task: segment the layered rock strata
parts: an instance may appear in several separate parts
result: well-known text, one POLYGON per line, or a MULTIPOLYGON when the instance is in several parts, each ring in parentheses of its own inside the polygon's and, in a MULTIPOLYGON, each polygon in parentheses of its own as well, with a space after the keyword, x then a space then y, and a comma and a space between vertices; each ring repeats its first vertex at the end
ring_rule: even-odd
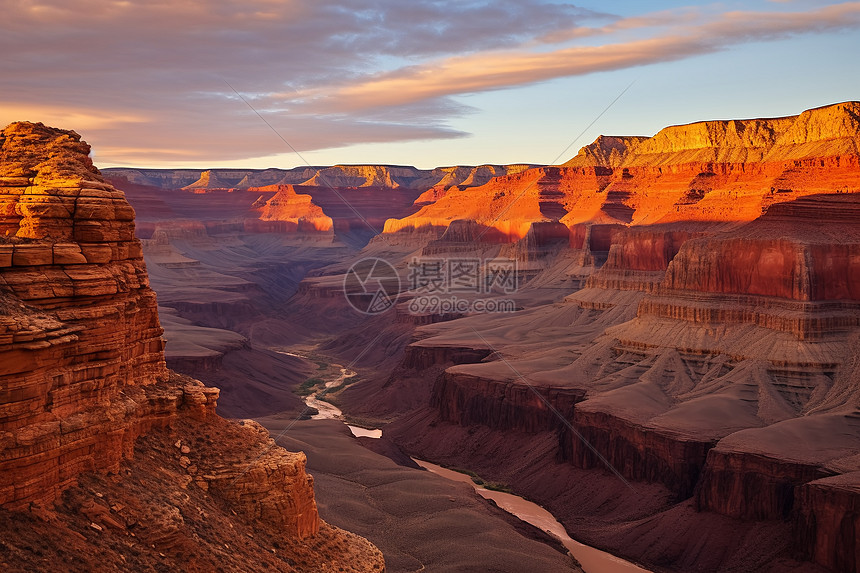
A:
POLYGON ((260 170, 238 169, 212 169, 208 170, 109 168, 104 170, 105 176, 123 178, 133 184, 153 186, 168 189, 210 190, 215 189, 245 189, 274 185, 294 185, 347 188, 351 187, 404 188, 425 190, 434 189, 443 192, 455 187, 463 188, 483 184, 493 177, 522 171, 533 166, 525 164, 508 165, 452 166, 426 170, 408 166, 372 165, 339 165, 327 167, 299 167, 292 169, 270 169, 260 170))
POLYGON ((58 131, 39 124, 18 123, 10 126, 0 134, 0 174, 3 194, 2 239, 0 261, 4 309, 0 427, 7 435, 2 475, 6 483, 0 495, 1 505, 20 507, 32 501, 48 501, 82 471, 97 468, 114 469, 147 424, 146 406, 135 404, 128 395, 167 377, 154 291, 149 288, 139 242, 134 236, 134 213, 121 192, 106 184, 88 158, 89 147, 73 132, 58 131))
MULTIPOLYGON (((150 289, 139 240, 134 237, 134 212, 121 192, 108 185, 88 157, 90 149, 76 133, 29 123, 14 123, 0 133, 0 229, 0 305, 3 311, 0 321, 0 509, 14 512, 6 524, 32 514, 60 532, 57 515, 51 516, 51 506, 71 522, 82 512, 91 522, 90 531, 120 531, 109 559, 141 558, 132 529, 141 525, 137 518, 123 516, 123 508, 131 499, 142 511, 147 501, 125 491, 147 481, 150 499, 188 500, 178 490, 192 488, 226 505, 253 530, 280 535, 303 558, 316 553, 317 570, 383 571, 382 555, 366 541, 327 526, 319 518, 304 455, 279 449, 257 423, 245 422, 242 427, 219 418, 214 411, 219 390, 166 370, 155 293, 150 289), (130 471, 141 439, 169 440, 176 434, 197 435, 194 442, 177 441, 176 464, 180 473, 166 481, 156 475, 163 463, 130 471), (108 488, 124 501, 105 508, 90 500, 76 510, 65 506, 78 483, 101 479, 106 473, 113 476, 108 488), (342 555, 324 555, 306 541, 316 537, 317 547, 338 547, 342 555), (220 434, 222 441, 212 440, 212 432, 220 434)), ((176 518, 151 539, 153 546, 177 560, 206 544, 198 535, 176 536, 176 518), (181 548, 164 536, 181 539, 181 548)), ((35 557, 26 550, 0 556, 3 566, 22 566, 35 557)), ((68 570, 78 570, 86 558, 79 534, 71 534, 78 562, 68 570)), ((198 532, 205 537, 216 532, 202 525, 198 532)), ((294 571, 286 558, 280 570, 294 571)))
POLYGON ((712 121, 665 128, 651 138, 602 136, 561 167, 542 167, 494 178, 485 185, 439 196, 408 217, 386 222, 385 231, 390 234, 418 228, 447 228, 454 222, 466 219, 484 228, 485 241, 517 241, 525 236, 531 222, 560 221, 573 229, 579 224, 601 224, 650 225, 675 221, 730 222, 751 221, 774 204, 817 193, 851 192, 860 189, 857 176, 860 171, 860 102, 847 102, 803 112, 798 116, 777 119, 712 121))

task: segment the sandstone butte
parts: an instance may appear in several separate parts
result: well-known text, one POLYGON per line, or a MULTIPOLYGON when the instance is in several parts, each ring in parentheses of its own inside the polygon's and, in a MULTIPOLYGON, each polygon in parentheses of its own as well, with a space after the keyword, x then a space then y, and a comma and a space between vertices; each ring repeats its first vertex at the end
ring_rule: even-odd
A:
POLYGON ((282 571, 380 571, 385 568, 380 552, 364 539, 329 526, 319 518, 304 455, 276 448, 265 430, 252 422, 230 423, 214 414, 219 391, 166 369, 155 293, 150 288, 139 241, 134 236, 134 212, 122 193, 106 182, 88 157, 89 147, 76 133, 24 122, 11 124, 0 135, 0 361, 0 505, 3 546, 0 559, 2 570, 35 570, 46 560, 55 568, 73 570, 143 568, 169 563, 193 572, 212 570, 218 565, 234 570, 260 570, 264 565, 282 571))
POLYGON ((259 220, 265 222, 280 223, 272 227, 284 232, 322 232, 331 231, 334 226, 332 218, 326 215, 321 207, 313 203, 311 195, 298 194, 293 185, 276 185, 271 187, 251 188, 250 191, 275 191, 274 195, 262 204, 259 220))

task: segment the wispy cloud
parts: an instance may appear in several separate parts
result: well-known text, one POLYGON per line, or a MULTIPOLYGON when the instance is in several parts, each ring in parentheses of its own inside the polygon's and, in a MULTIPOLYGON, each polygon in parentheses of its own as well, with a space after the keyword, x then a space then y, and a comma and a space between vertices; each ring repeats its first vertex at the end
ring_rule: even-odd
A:
POLYGON ((92 0, 0 0, 0 77, 4 78, 0 101, 0 123, 28 118, 84 131, 101 164, 220 161, 267 156, 286 151, 267 127, 254 117, 223 81, 228 80, 299 150, 324 149, 363 143, 456 138, 468 135, 452 127, 452 120, 470 110, 450 96, 520 86, 556 78, 665 62, 721 50, 737 44, 859 27, 860 2, 847 2, 803 12, 714 12, 690 7, 625 18, 546 0, 210 0, 152 0, 147 2, 92 0))
POLYGON ((670 28, 653 37, 595 46, 573 46, 550 51, 526 50, 497 50, 447 58, 376 75, 340 86, 317 89, 303 94, 307 101, 315 101, 320 109, 334 108, 354 110, 384 106, 396 106, 453 95, 507 88, 563 77, 615 70, 688 58, 725 49, 742 43, 777 40, 797 35, 859 28, 860 24, 860 2, 851 2, 804 12, 776 13, 735 11, 722 14, 714 21, 690 25, 696 16, 692 13, 667 17, 649 16, 622 20, 601 29, 576 28, 573 35, 558 34, 560 38, 588 36, 587 30, 602 33, 672 24, 670 28))
POLYGON ((350 114, 338 109, 327 113, 299 109, 292 103, 268 94, 287 93, 353 79, 379 70, 446 55, 515 46, 534 37, 577 25, 588 19, 611 21, 612 17, 571 6, 532 0, 402 2, 398 0, 155 0, 144 2, 91 0, 0 0, 3 16, 0 26, 0 77, 4 78, 0 102, 0 122, 37 119, 85 131, 102 163, 208 159, 214 161, 265 156, 285 151, 225 85, 225 78, 254 102, 283 134, 302 150, 338 147, 358 143, 459 137, 465 134, 449 127, 446 120, 465 109, 446 101, 423 102, 405 110, 379 110, 374 113, 350 114))

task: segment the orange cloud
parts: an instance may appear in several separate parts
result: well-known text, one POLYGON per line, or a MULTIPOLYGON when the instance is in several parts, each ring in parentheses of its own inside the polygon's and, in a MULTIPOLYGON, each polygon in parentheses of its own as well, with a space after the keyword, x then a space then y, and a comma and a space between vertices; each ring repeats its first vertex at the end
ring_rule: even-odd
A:
POLYGON ((743 43, 858 27, 858 2, 846 2, 804 12, 716 12, 720 5, 675 9, 625 18, 584 9, 556 0, 415 0, 153 0, 147 3, 122 0, 22 0, 5 4, 0 26, 0 76, 7 78, 0 99, 0 125, 12 120, 29 119, 83 131, 101 164, 198 161, 216 162, 272 156, 285 151, 287 146, 224 84, 227 79, 294 147, 303 151, 399 141, 442 140, 468 136, 450 122, 469 111, 464 102, 447 96, 519 86, 553 79, 682 59, 743 43))
MULTIPOLYGON (((692 26, 684 25, 692 14, 672 17, 668 22, 677 24, 666 33, 651 38, 596 46, 575 46, 550 51, 522 50, 486 51, 464 56, 452 57, 373 76, 358 82, 333 88, 317 89, 301 94, 304 101, 313 102, 322 109, 333 108, 348 110, 404 105, 433 98, 519 86, 561 77, 581 75, 683 59, 724 49, 733 45, 754 41, 768 41, 795 35, 860 27, 860 2, 848 2, 805 12, 773 13, 735 11, 722 14, 716 21, 692 26)), ((602 33, 620 30, 655 26, 666 22, 652 15, 624 20, 597 30, 602 33)), ((582 27, 574 29, 574 35, 587 35, 582 27)))
POLYGON ((69 107, 60 108, 48 105, 38 105, 0 101, 0 125, 4 126, 9 123, 22 120, 46 123, 50 125, 72 126, 79 131, 121 127, 130 124, 140 124, 145 123, 151 119, 140 113, 133 112, 129 110, 97 110, 69 107))

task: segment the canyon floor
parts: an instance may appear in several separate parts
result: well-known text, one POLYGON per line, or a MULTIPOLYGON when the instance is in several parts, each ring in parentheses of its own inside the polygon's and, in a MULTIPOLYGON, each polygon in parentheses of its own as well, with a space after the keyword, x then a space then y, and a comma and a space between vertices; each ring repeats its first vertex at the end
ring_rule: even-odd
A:
POLYGON ((375 438, 355 438, 341 422, 327 420, 298 422, 285 432, 283 428, 292 421, 264 418, 259 421, 277 436, 279 444, 293 451, 305 451, 317 489, 317 500, 322 518, 332 523, 370 539, 385 555, 387 571, 524 571, 534 568, 544 571, 578 571, 575 563, 560 544, 547 534, 526 524, 476 495, 468 485, 454 483, 416 467, 405 467, 374 450, 397 447, 386 443, 365 443, 375 438))

